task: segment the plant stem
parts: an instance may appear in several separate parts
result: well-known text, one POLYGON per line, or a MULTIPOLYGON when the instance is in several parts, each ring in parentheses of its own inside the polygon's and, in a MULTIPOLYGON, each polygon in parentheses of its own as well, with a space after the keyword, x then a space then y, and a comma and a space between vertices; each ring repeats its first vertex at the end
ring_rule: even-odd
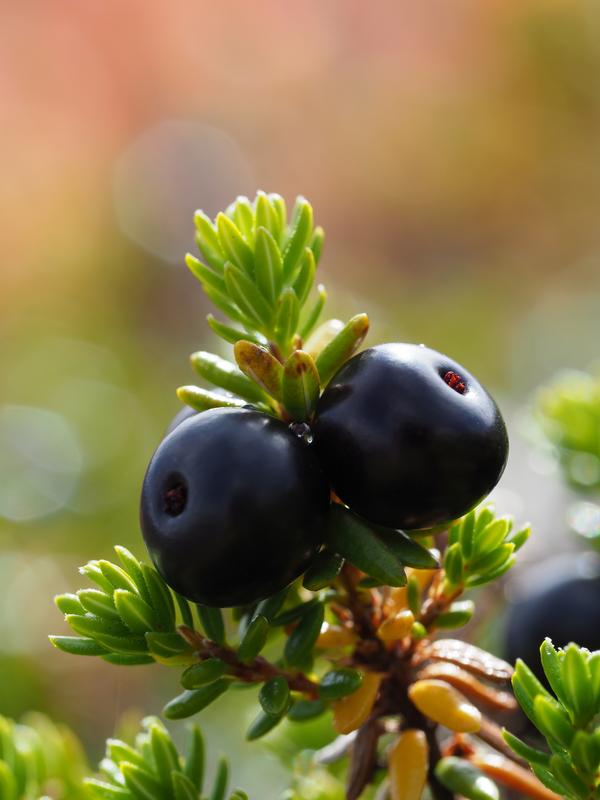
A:
POLYGON ((238 660, 235 650, 224 645, 219 645, 186 626, 179 626, 178 630, 180 634, 195 650, 201 660, 208 658, 219 658, 229 666, 228 672, 239 680, 248 683, 261 683, 275 677, 284 677, 291 690, 299 692, 305 695, 310 699, 318 699, 318 685, 300 672, 292 672, 280 669, 260 655, 247 664, 238 660))

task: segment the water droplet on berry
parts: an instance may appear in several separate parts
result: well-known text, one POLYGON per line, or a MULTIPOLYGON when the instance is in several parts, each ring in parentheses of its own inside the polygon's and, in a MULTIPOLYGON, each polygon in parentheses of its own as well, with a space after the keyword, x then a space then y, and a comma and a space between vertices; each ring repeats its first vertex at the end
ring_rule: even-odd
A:
POLYGON ((313 441, 313 435, 312 431, 310 427, 307 423, 301 422, 297 422, 290 424, 289 428, 292 433, 307 444, 311 444, 313 441))

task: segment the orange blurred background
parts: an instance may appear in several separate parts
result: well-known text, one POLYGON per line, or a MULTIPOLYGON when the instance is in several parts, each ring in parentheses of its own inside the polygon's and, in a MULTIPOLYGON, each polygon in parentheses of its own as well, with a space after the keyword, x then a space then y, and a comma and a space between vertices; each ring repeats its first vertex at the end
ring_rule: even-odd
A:
MULTIPOLYGON (((1 393, 0 409, 0 712, 16 716, 34 705, 76 725, 96 755, 119 715, 132 704, 155 714, 176 688, 177 676, 150 668, 122 669, 70 658, 51 650, 45 636, 63 629, 52 594, 79 586, 76 566, 93 557, 109 557, 112 545, 120 542, 143 554, 137 519, 139 486, 149 456, 178 405, 173 389, 191 378, 186 356, 200 347, 218 347, 203 321, 210 307, 184 266, 183 255, 193 244, 193 209, 201 207, 213 215, 238 195, 258 189, 308 197, 328 235, 321 278, 329 288, 331 316, 369 311, 373 325, 371 340, 422 340, 462 361, 497 393, 511 425, 514 455, 498 496, 498 508, 532 518, 539 531, 528 558, 563 545, 566 496, 556 477, 538 469, 521 432, 521 412, 534 388, 561 366, 584 366, 597 356, 600 333, 600 225, 600 7, 588 0, 380 2, 372 5, 353 0, 301 3, 116 2, 90 3, 23 0, 0 9, 0 127, 2 134, 0 320, 1 393)), ((253 750, 241 772, 248 788, 286 785, 276 760, 253 750)), ((233 703, 207 715, 212 738, 227 745, 233 703)), ((241 731, 235 745, 245 755, 241 731)))

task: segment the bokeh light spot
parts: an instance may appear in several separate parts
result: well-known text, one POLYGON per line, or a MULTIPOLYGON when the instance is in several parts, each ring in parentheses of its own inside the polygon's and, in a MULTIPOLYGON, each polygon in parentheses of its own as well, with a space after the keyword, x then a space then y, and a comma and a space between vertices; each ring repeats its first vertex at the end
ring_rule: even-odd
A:
POLYGON ((66 506, 75 490, 82 467, 82 456, 78 440, 72 428, 62 416, 45 409, 14 405, 7 405, 0 408, 0 516, 15 522, 23 522, 47 516, 66 506))
POLYGON ((132 239, 155 255, 169 262, 181 262, 185 251, 193 248, 193 213, 199 207, 213 215, 225 208, 237 194, 254 193, 256 186, 248 161, 232 138, 223 130, 195 122, 171 120, 162 122, 146 131, 123 153, 116 166, 115 177, 115 202, 117 215, 123 231, 132 239))

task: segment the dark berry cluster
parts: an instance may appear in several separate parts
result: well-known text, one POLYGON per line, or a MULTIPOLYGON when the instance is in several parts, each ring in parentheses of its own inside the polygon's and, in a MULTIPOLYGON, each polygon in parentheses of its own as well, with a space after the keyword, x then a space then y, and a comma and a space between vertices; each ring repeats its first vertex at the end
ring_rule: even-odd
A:
POLYGON ((489 494, 500 478, 507 459, 508 441, 504 423, 494 400, 468 371, 447 357, 422 345, 384 344, 356 354, 339 369, 323 391, 310 424, 310 435, 283 421, 253 408, 216 408, 177 419, 151 459, 144 481, 141 506, 141 525, 151 557, 165 580, 184 597, 206 605, 225 607, 250 603, 279 591, 304 572, 323 544, 331 497, 373 525, 408 530, 430 528, 462 516, 489 494))

